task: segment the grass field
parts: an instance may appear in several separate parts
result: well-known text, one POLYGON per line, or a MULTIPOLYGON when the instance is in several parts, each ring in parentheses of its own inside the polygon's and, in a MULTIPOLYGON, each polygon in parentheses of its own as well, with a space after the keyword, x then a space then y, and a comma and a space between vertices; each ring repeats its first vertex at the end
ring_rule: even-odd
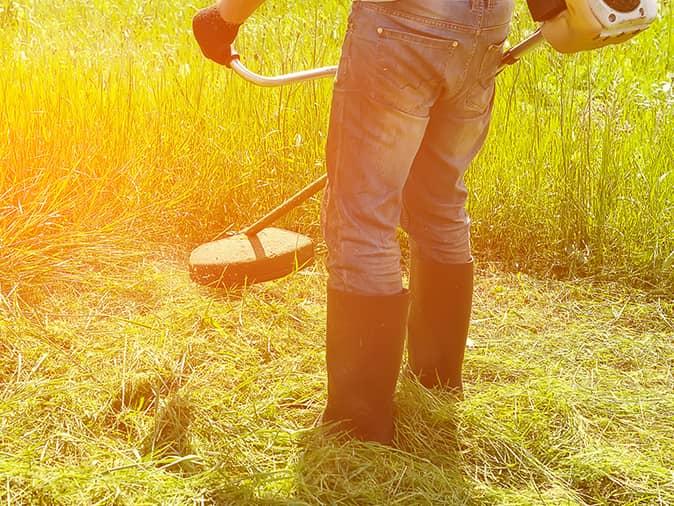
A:
MULTIPOLYGON (((0 501, 9 504, 617 504, 674 504, 674 43, 672 2, 662 1, 662 19, 646 34, 622 47, 566 58, 543 49, 502 75, 491 137, 469 174, 475 250, 480 261, 473 331, 476 347, 466 356, 467 398, 461 403, 403 377, 398 394, 400 414, 396 449, 326 440, 314 426, 325 400, 323 345, 325 272, 322 264, 290 278, 231 294, 196 287, 186 278, 186 255, 194 245, 243 226, 323 172, 330 81, 273 90, 255 88, 203 60, 190 35, 190 19, 199 5, 158 1, 0 0, 0 501)), ((349 1, 271 0, 245 28, 238 47, 249 66, 269 74, 337 62, 349 1)), ((317 199, 281 222, 320 241, 317 199)), ((513 43, 533 28, 523 8, 514 22, 513 43)))
POLYGON ((505 275, 486 267, 479 272, 472 336, 477 346, 466 354, 466 400, 457 404, 450 396, 426 390, 404 377, 398 392, 399 417, 396 449, 323 440, 314 425, 325 402, 325 378, 323 362, 324 291, 325 275, 321 268, 229 296, 191 284, 181 264, 163 262, 139 263, 126 284, 113 284, 106 275, 89 274, 91 290, 73 290, 33 310, 0 315, 0 498, 10 504, 552 504, 670 505, 674 503, 674 341, 674 305, 614 284, 594 289, 583 283, 541 281, 522 275, 505 275))

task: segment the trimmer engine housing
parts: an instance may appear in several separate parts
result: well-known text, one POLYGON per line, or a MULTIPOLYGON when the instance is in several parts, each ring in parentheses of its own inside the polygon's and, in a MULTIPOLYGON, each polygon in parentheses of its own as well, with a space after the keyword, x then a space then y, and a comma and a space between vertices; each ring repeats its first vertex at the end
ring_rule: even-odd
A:
POLYGON ((657 18, 658 8, 657 0, 587 0, 593 13, 604 28, 598 38, 605 39, 619 36, 625 34, 639 32, 645 30, 657 18))

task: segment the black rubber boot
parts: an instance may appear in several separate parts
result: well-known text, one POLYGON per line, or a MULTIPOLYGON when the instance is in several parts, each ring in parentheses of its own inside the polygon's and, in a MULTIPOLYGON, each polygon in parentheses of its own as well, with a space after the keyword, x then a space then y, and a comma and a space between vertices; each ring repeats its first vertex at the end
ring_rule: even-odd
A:
POLYGON ((463 390, 462 368, 471 315, 473 287, 473 263, 463 264, 444 264, 423 258, 413 251, 410 274, 410 291, 411 299, 408 329, 408 357, 410 369, 425 387, 444 387, 455 391, 459 396, 463 390))
POLYGON ((350 436, 360 440, 391 444, 394 432, 394 395, 403 353, 408 309, 408 292, 390 296, 364 296, 328 289, 327 340, 328 403, 323 415, 323 423, 335 423, 335 430, 348 432, 350 436))

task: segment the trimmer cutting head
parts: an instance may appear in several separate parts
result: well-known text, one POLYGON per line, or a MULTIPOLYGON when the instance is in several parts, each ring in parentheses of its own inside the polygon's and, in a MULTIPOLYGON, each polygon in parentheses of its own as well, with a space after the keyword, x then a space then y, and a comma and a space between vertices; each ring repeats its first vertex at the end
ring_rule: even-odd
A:
POLYGON ((275 228, 266 228, 251 238, 244 233, 201 245, 192 252, 189 263, 191 279, 200 284, 215 287, 233 288, 281 278, 307 266, 312 263, 314 256, 313 242, 308 237, 286 230, 275 228))

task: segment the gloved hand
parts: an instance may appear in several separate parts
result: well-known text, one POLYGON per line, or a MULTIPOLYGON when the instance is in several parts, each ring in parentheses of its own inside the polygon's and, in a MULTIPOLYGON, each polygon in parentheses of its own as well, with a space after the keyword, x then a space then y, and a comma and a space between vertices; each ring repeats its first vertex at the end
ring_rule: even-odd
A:
POLYGON ((621 43, 633 37, 636 33, 629 33, 614 37, 603 39, 599 37, 604 28, 593 12, 587 0, 565 0, 568 8, 555 17, 543 23, 542 30, 543 36, 553 48, 562 53, 572 53, 599 48, 608 45, 621 43))
POLYGON ((216 5, 198 12, 193 19, 193 33, 205 57, 221 65, 229 66, 233 58, 231 50, 231 46, 238 34, 239 29, 241 25, 227 22, 222 18, 216 5))

